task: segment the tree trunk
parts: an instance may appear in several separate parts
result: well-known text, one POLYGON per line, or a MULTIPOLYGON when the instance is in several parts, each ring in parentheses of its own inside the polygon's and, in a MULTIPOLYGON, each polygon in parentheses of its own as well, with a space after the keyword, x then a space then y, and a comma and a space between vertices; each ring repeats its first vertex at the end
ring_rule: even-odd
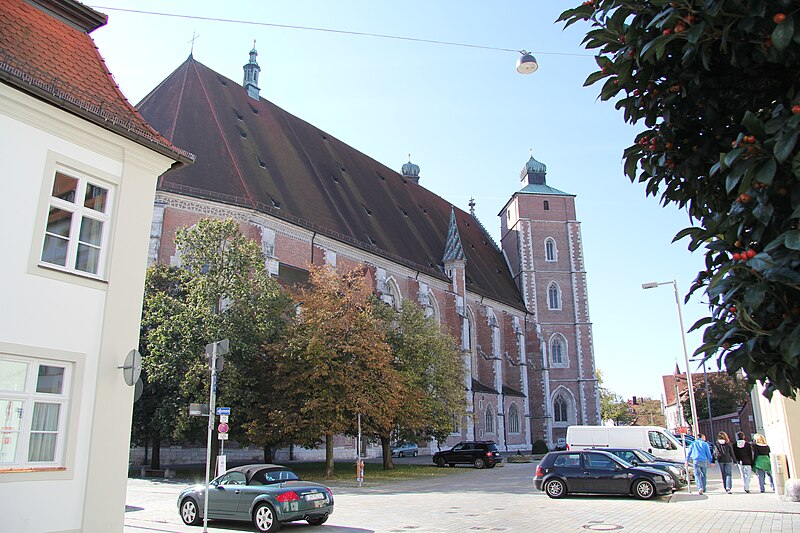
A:
POLYGON ((380 439, 381 443, 383 460, 383 470, 391 470, 395 468, 392 460, 390 444, 390 439, 389 435, 380 435, 380 439))
POLYGON ((263 454, 264 462, 267 463, 272 463, 273 461, 273 449, 271 445, 265 445, 263 448, 263 454))
POLYGON ((334 474, 334 436, 331 432, 326 432, 325 435, 326 456, 325 475, 326 478, 333 478, 334 474))
POLYGON ((152 439, 152 446, 150 468, 154 470, 160 470, 160 434, 156 433, 152 439))

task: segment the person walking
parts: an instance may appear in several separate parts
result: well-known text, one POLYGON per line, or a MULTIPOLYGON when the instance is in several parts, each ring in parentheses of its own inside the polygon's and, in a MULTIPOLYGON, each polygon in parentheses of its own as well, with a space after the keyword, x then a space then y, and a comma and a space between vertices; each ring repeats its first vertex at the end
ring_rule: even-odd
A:
POLYGON ((726 432, 720 431, 717 436, 717 440, 714 444, 714 456, 719 466, 725 491, 730 495, 732 492, 732 469, 735 456, 733 447, 729 438, 726 432))
POLYGON ((770 453, 770 447, 768 446, 764 435, 756 433, 754 436, 753 449, 754 467, 758 476, 760 492, 763 493, 765 490, 764 480, 765 482, 765 475, 769 476, 770 483, 773 493, 775 490, 774 482, 771 470, 770 453))
POLYGON ((752 444, 746 440, 745 435, 741 430, 737 434, 737 439, 733 446, 734 454, 743 482, 745 493, 750 493, 749 488, 753 462, 753 453, 752 444))
POLYGON ((709 464, 714 461, 711 451, 704 434, 699 434, 689 447, 688 452, 688 459, 692 461, 694 469, 696 486, 697 486, 699 495, 703 495, 707 488, 707 471, 709 464))

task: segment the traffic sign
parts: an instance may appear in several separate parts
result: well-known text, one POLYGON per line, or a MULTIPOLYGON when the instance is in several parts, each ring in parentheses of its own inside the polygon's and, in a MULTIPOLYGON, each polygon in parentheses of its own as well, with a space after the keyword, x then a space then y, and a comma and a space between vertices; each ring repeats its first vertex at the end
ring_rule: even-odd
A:
POLYGON ((217 407, 216 410, 216 414, 219 415, 230 415, 231 410, 230 407, 217 407))
POLYGON ((218 433, 218 439, 221 440, 228 440, 229 436, 228 433, 220 433, 222 432, 218 433))
POLYGON ((229 425, 226 423, 220 423, 217 428, 219 433, 227 433, 229 430, 229 425))
POLYGON ((223 423, 227 424, 229 420, 229 415, 220 415, 220 422, 223 423))
POLYGON ((684 426, 680 426, 676 428, 676 433, 679 434, 683 435, 688 434, 689 428, 690 427, 684 426))

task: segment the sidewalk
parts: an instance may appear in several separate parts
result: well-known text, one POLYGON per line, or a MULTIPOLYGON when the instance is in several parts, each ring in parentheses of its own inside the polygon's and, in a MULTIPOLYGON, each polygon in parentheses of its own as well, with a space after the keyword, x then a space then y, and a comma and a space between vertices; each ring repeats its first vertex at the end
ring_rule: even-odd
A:
POLYGON ((696 487, 692 484, 691 493, 687 493, 686 489, 674 493, 669 500, 670 504, 676 504, 697 509, 706 509, 710 510, 800 514, 800 502, 794 502, 784 501, 781 496, 777 495, 770 490, 768 479, 766 483, 766 493, 759 493, 758 478, 754 474, 751 478, 749 494, 744 492, 743 483, 738 471, 734 470, 732 482, 732 494, 727 494, 723 488, 719 468, 713 464, 708 471, 707 492, 700 496, 697 492, 696 487))

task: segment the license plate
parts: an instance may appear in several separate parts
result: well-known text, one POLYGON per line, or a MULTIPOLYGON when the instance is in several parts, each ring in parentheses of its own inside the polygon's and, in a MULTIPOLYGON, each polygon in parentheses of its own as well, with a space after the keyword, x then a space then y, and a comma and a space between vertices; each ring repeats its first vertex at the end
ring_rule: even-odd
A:
POLYGON ((304 496, 306 500, 312 501, 315 500, 321 500, 325 498, 324 494, 320 493, 309 493, 304 496))

